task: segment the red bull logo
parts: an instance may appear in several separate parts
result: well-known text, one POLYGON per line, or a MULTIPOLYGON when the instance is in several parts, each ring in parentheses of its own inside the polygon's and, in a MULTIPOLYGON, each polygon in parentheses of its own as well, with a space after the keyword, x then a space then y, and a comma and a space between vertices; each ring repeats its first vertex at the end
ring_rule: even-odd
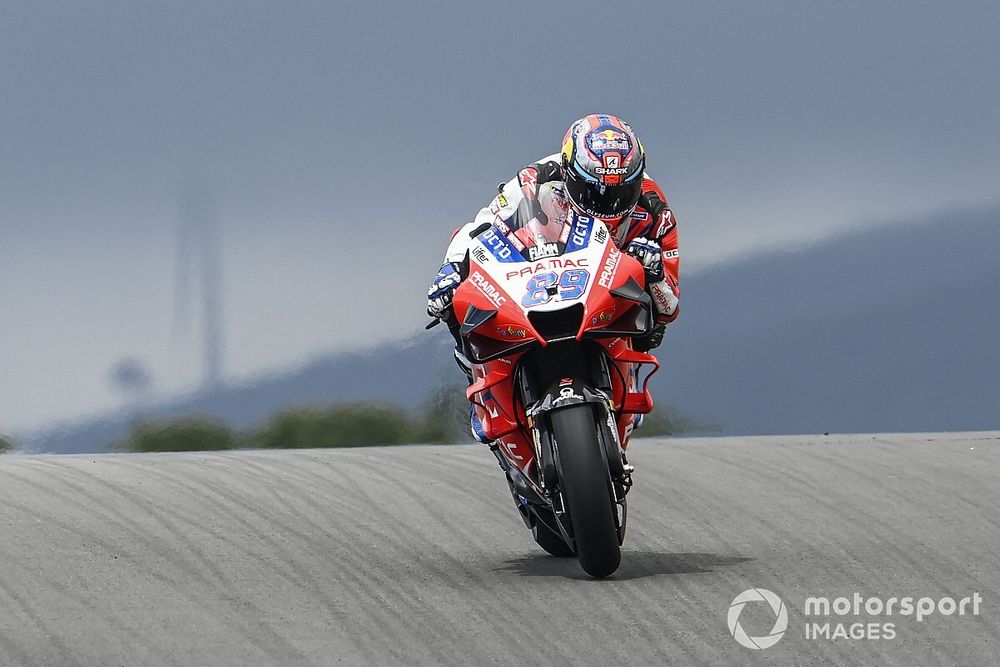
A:
POLYGON ((600 154, 607 151, 617 151, 625 153, 630 152, 632 147, 629 137, 625 133, 609 129, 590 134, 587 139, 588 148, 595 154, 600 154))

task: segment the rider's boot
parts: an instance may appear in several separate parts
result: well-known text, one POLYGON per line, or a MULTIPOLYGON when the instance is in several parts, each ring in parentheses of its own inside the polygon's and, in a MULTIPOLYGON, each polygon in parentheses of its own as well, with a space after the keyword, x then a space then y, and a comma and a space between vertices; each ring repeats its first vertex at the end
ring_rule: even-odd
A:
MULTIPOLYGON (((470 403, 470 430, 473 438, 482 444, 490 444, 491 440, 487 437, 481 421, 476 414, 475 406, 470 403)), ((460 347, 456 347, 454 354, 456 363, 466 376, 469 386, 473 381, 472 365, 460 347)))

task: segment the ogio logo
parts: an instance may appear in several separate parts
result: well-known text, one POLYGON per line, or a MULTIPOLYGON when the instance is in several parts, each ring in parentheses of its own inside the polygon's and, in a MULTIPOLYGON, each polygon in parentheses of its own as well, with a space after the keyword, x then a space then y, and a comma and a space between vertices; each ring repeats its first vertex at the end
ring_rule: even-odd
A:
POLYGON ((763 649, 771 647, 781 639, 786 630, 788 622, 787 610, 781 599, 774 593, 766 589, 754 588, 741 592, 732 602, 727 616, 729 630, 734 639, 743 646, 752 649, 763 649), (739 622, 740 616, 746 604, 752 602, 763 602, 768 604, 777 618, 769 634, 757 637, 752 637, 747 634, 739 622))

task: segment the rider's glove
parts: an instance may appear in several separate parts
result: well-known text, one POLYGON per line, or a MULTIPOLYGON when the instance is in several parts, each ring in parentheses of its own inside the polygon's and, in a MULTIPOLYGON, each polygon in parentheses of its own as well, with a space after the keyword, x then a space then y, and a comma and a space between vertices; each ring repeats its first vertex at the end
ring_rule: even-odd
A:
POLYGON ((460 265, 453 263, 443 264, 428 290, 428 297, 427 314, 438 319, 445 319, 452 302, 456 291, 461 282, 460 265))
POLYGON ((648 352, 661 344, 665 333, 666 324, 661 322, 655 325, 652 331, 647 335, 640 337, 634 337, 632 341, 633 349, 640 352, 648 352))
POLYGON ((648 285, 660 282, 664 279, 664 272, 662 254, 662 250, 659 243, 640 237, 630 242, 625 248, 625 252, 634 257, 642 264, 645 271, 648 285))
POLYGON ((673 318, 677 308, 678 300, 675 290, 667 280, 664 272, 662 250, 659 243, 643 238, 637 238, 628 244, 625 249, 626 253, 636 258, 643 266, 646 276, 646 282, 647 290, 651 295, 659 318, 668 320, 673 318))

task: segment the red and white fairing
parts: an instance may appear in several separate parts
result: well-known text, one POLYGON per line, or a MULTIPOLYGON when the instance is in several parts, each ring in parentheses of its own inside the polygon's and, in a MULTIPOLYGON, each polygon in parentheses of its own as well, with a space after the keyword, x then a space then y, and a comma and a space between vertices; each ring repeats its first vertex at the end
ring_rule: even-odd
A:
POLYGON ((467 393, 489 438, 497 441, 508 459, 527 473, 535 454, 524 406, 515 397, 514 372, 519 358, 532 346, 549 344, 533 325, 529 314, 558 311, 579 306, 583 311, 578 330, 566 332, 570 338, 592 338, 604 348, 619 372, 612 373, 613 389, 612 411, 616 416, 618 436, 624 450, 627 445, 636 414, 649 412, 654 406, 645 385, 638 386, 636 368, 642 364, 660 366, 653 356, 633 351, 629 337, 613 336, 600 337, 600 329, 616 329, 616 323, 634 316, 635 303, 611 293, 632 281, 641 288, 646 280, 640 263, 616 247, 607 228, 599 219, 569 214, 563 223, 528 224, 516 234, 500 223, 474 237, 468 249, 469 264, 468 277, 456 291, 454 307, 458 322, 465 322, 471 308, 497 312, 474 330, 481 349, 495 352, 478 356, 495 358, 473 365, 473 382, 467 393))

